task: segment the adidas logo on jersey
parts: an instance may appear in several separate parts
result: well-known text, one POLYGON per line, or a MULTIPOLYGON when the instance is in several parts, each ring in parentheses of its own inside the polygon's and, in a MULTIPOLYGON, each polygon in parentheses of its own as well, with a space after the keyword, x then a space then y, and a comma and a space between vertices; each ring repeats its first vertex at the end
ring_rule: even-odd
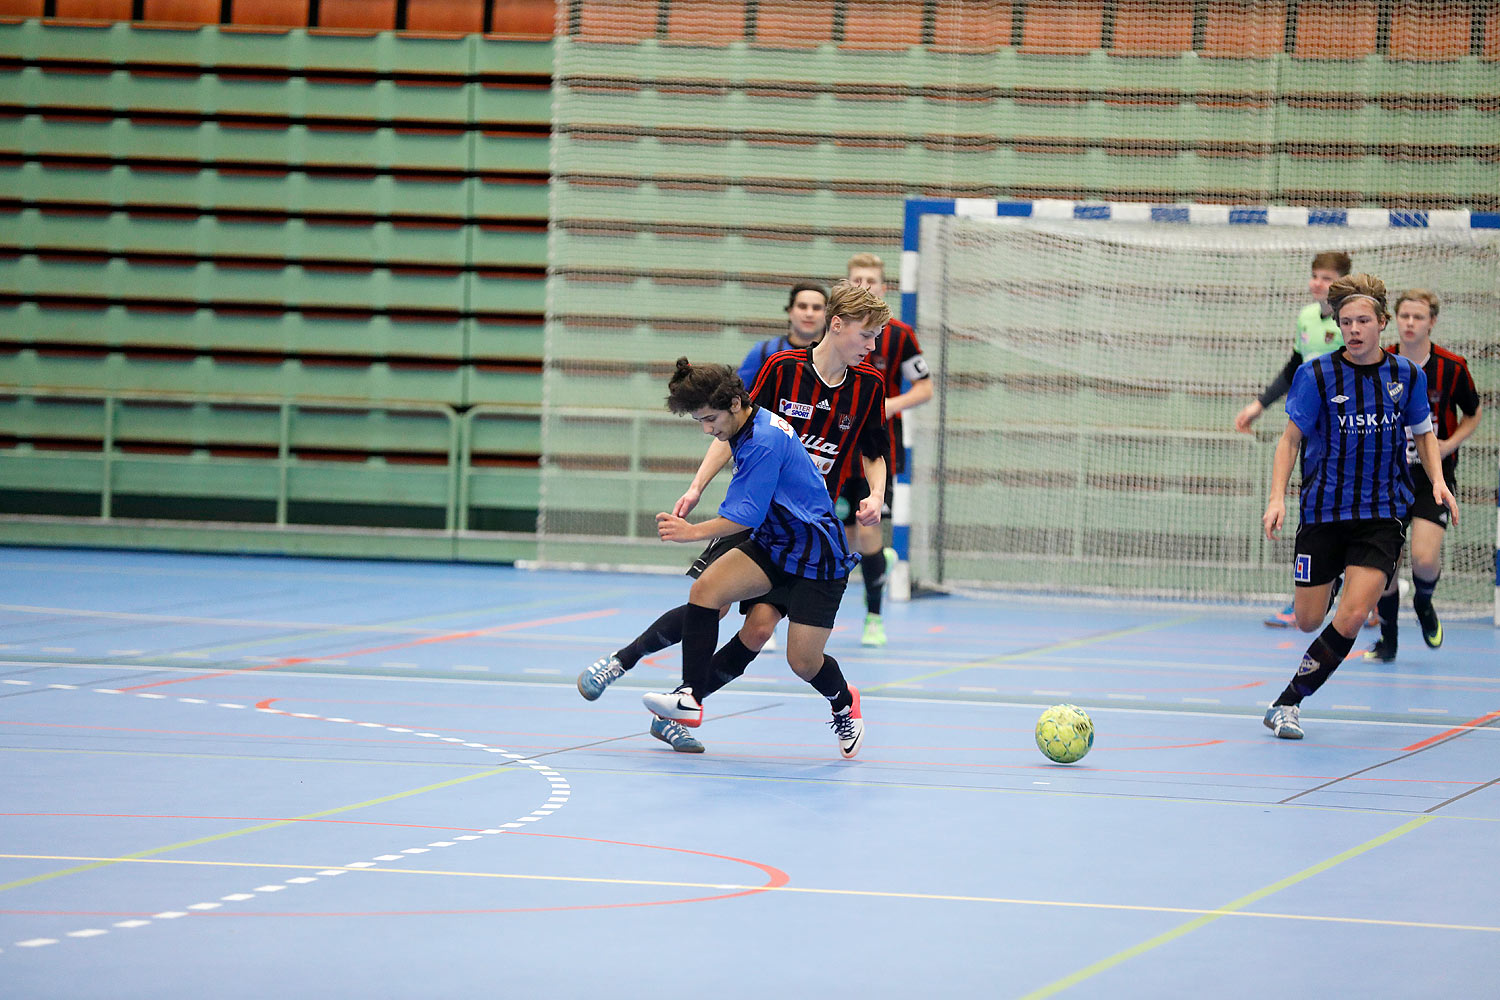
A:
POLYGON ((816 409, 827 410, 831 410, 831 407, 827 399, 820 399, 816 405, 816 409))

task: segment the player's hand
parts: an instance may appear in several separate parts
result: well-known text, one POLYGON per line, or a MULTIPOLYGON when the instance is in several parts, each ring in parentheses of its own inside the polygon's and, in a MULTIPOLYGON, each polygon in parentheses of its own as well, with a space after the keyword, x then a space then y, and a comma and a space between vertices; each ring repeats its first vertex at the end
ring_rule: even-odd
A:
POLYGON ((1245 406, 1236 416, 1234 420, 1234 426, 1237 431, 1248 434, 1252 432, 1252 424, 1262 414, 1263 408, 1258 399, 1245 406))
POLYGON ((679 516, 661 511, 656 517, 659 538, 664 541, 675 542, 688 542, 694 540, 690 535, 692 525, 679 516))
POLYGON ((1455 497, 1448 488, 1445 482, 1441 481, 1433 484, 1433 495, 1435 502, 1449 510, 1453 526, 1457 525, 1459 517, 1458 504, 1455 497))
POLYGON ((1278 532, 1283 525, 1285 517, 1285 501, 1279 498, 1270 501, 1263 516, 1263 526, 1266 538, 1270 540, 1275 540, 1278 532))
POLYGON ((690 488, 677 501, 674 505, 672 513, 679 518, 685 518, 695 508, 701 497, 701 490, 690 488))
POLYGON ((878 497, 871 495, 862 500, 856 512, 855 519, 857 523, 863 526, 874 526, 880 523, 884 501, 883 497, 878 497))

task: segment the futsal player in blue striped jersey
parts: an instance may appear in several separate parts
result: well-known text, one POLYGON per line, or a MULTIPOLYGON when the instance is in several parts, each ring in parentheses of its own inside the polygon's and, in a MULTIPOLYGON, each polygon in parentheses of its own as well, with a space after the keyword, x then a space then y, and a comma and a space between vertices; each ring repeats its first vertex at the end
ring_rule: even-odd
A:
POLYGON ((1380 348, 1380 334, 1390 319, 1384 282, 1365 273, 1335 280, 1328 294, 1345 343, 1343 349, 1302 364, 1296 371, 1286 405, 1288 423, 1275 451, 1270 498, 1262 520, 1267 539, 1274 539, 1285 520, 1285 494, 1299 450, 1304 456, 1294 567, 1296 625, 1305 632, 1316 631, 1326 618, 1334 580, 1343 574, 1342 596, 1332 621, 1309 646, 1290 683, 1266 711, 1263 723, 1280 739, 1301 739, 1300 703, 1324 684, 1350 651, 1361 626, 1396 570, 1404 539, 1403 521, 1414 496, 1406 459, 1408 430, 1430 481, 1433 501, 1457 519, 1457 503, 1445 481, 1429 408, 1426 378, 1421 368, 1380 348))
POLYGON ((721 608, 738 601, 750 601, 776 589, 790 619, 786 656, 794 671, 828 700, 832 713, 831 725, 845 758, 857 755, 864 731, 857 690, 847 683, 836 660, 824 652, 850 572, 858 560, 850 552, 823 476, 790 425, 774 412, 754 404, 737 375, 724 365, 693 365, 682 357, 669 384, 668 406, 674 413, 691 415, 707 434, 728 445, 736 468, 716 517, 694 524, 669 511, 657 514, 658 535, 665 541, 700 542, 750 531, 749 537, 707 565, 692 585, 682 621, 682 684, 671 693, 646 695, 642 700, 656 717, 693 728, 702 722, 703 708, 697 695, 709 691, 721 608))

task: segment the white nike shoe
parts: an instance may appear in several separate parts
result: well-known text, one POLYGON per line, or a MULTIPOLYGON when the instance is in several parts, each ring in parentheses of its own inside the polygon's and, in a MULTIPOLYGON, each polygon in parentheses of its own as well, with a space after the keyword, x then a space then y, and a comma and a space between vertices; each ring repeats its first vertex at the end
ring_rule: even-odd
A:
POLYGON ((682 687, 670 693, 649 693, 643 696, 643 703, 652 714, 660 718, 678 722, 685 726, 694 727, 701 725, 703 714, 703 707, 694 696, 689 688, 682 687))

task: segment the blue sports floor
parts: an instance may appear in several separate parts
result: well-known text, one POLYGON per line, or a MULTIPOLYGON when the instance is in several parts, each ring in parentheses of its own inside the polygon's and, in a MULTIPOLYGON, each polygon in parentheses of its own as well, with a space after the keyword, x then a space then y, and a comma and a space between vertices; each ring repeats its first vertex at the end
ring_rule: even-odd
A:
POLYGON ((1500 641, 1488 623, 1447 622, 1444 648, 1426 650, 1407 611, 1400 659, 1385 667, 1352 659, 1304 709, 1305 741, 1275 741, 1259 722, 1263 707, 1287 681, 1308 637, 1262 626, 1263 608, 1235 611, 932 598, 887 607, 888 648, 860 648, 861 593, 853 586, 830 649, 862 692, 867 741, 857 760, 840 760, 823 703, 770 652, 709 704, 704 755, 676 754, 649 737, 639 694, 675 683, 675 651, 648 660, 591 704, 576 693, 575 674, 686 597, 685 578, 529 572, 509 568, 7 548, 0 560, 0 996, 10 999, 351 997, 734 998, 872 997, 1368 997, 1494 996, 1500 976, 1500 641), (1039 708, 1065 699, 1088 708, 1099 731, 1093 753, 1074 766, 1049 764, 1031 740, 1039 708))

